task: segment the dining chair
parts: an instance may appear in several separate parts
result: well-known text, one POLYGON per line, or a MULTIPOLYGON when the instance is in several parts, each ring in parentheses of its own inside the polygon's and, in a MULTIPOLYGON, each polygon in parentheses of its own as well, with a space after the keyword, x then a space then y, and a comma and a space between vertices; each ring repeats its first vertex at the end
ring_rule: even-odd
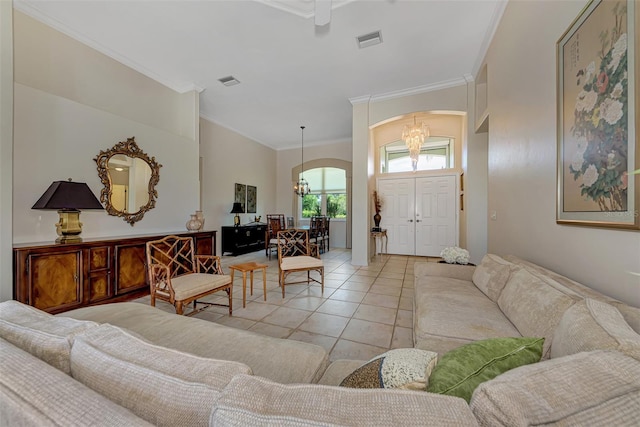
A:
POLYGON ((289 284, 304 283, 308 284, 312 281, 320 283, 322 293, 324 289, 324 267, 323 262, 318 255, 312 256, 318 252, 313 249, 314 245, 309 242, 309 234, 307 230, 291 229, 278 232, 278 254, 279 276, 279 284, 282 289, 283 299, 285 295, 285 285, 289 284), (287 282, 288 275, 299 272, 306 272, 306 280, 291 281, 287 282), (320 274, 320 280, 311 276, 312 270, 320 274))

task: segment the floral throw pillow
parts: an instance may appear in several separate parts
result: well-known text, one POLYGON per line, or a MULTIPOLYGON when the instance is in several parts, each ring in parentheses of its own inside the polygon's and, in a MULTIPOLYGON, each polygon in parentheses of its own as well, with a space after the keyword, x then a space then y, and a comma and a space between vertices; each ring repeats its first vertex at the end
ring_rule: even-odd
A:
POLYGON ((394 388, 416 390, 426 390, 430 374, 437 362, 438 353, 412 348, 391 350, 373 358, 350 374, 341 382, 340 386, 355 388, 394 388))

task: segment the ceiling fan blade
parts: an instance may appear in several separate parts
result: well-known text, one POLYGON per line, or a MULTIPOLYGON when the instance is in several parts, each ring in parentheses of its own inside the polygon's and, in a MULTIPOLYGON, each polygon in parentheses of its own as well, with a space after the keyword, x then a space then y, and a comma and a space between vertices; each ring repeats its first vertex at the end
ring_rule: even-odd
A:
POLYGON ((331 16, 331 12, 332 0, 315 0, 315 26, 322 26, 326 25, 330 22, 331 16))

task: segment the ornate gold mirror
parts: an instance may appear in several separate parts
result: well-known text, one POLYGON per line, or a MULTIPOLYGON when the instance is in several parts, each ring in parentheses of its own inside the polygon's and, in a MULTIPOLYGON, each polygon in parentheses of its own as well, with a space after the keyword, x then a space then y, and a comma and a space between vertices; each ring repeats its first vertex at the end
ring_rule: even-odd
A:
POLYGON ((110 149, 105 151, 100 151, 99 155, 94 159, 97 164, 97 168, 100 179, 104 186, 100 195, 100 200, 104 205, 108 214, 121 217, 132 226, 143 218, 144 214, 155 207, 157 192, 155 187, 159 180, 159 169, 163 166, 156 162, 154 157, 150 157, 138 147, 133 137, 118 143, 110 149))

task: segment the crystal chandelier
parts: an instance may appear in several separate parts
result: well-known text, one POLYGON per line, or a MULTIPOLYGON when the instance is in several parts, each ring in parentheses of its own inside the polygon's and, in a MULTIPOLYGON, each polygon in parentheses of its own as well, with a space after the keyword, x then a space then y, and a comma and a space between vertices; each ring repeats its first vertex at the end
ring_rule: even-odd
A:
POLYGON ((412 168, 414 172, 417 170, 417 164, 423 142, 424 143, 425 139, 429 137, 429 128, 422 122, 418 125, 416 122, 415 114, 413 126, 405 125, 402 134, 402 138, 409 150, 409 153, 412 164, 412 168))
POLYGON ((308 183, 304 178, 303 174, 304 170, 304 132, 305 126, 300 126, 302 134, 302 148, 301 153, 302 163, 300 178, 298 182, 294 186, 294 191, 297 196, 303 197, 311 192, 308 183))

